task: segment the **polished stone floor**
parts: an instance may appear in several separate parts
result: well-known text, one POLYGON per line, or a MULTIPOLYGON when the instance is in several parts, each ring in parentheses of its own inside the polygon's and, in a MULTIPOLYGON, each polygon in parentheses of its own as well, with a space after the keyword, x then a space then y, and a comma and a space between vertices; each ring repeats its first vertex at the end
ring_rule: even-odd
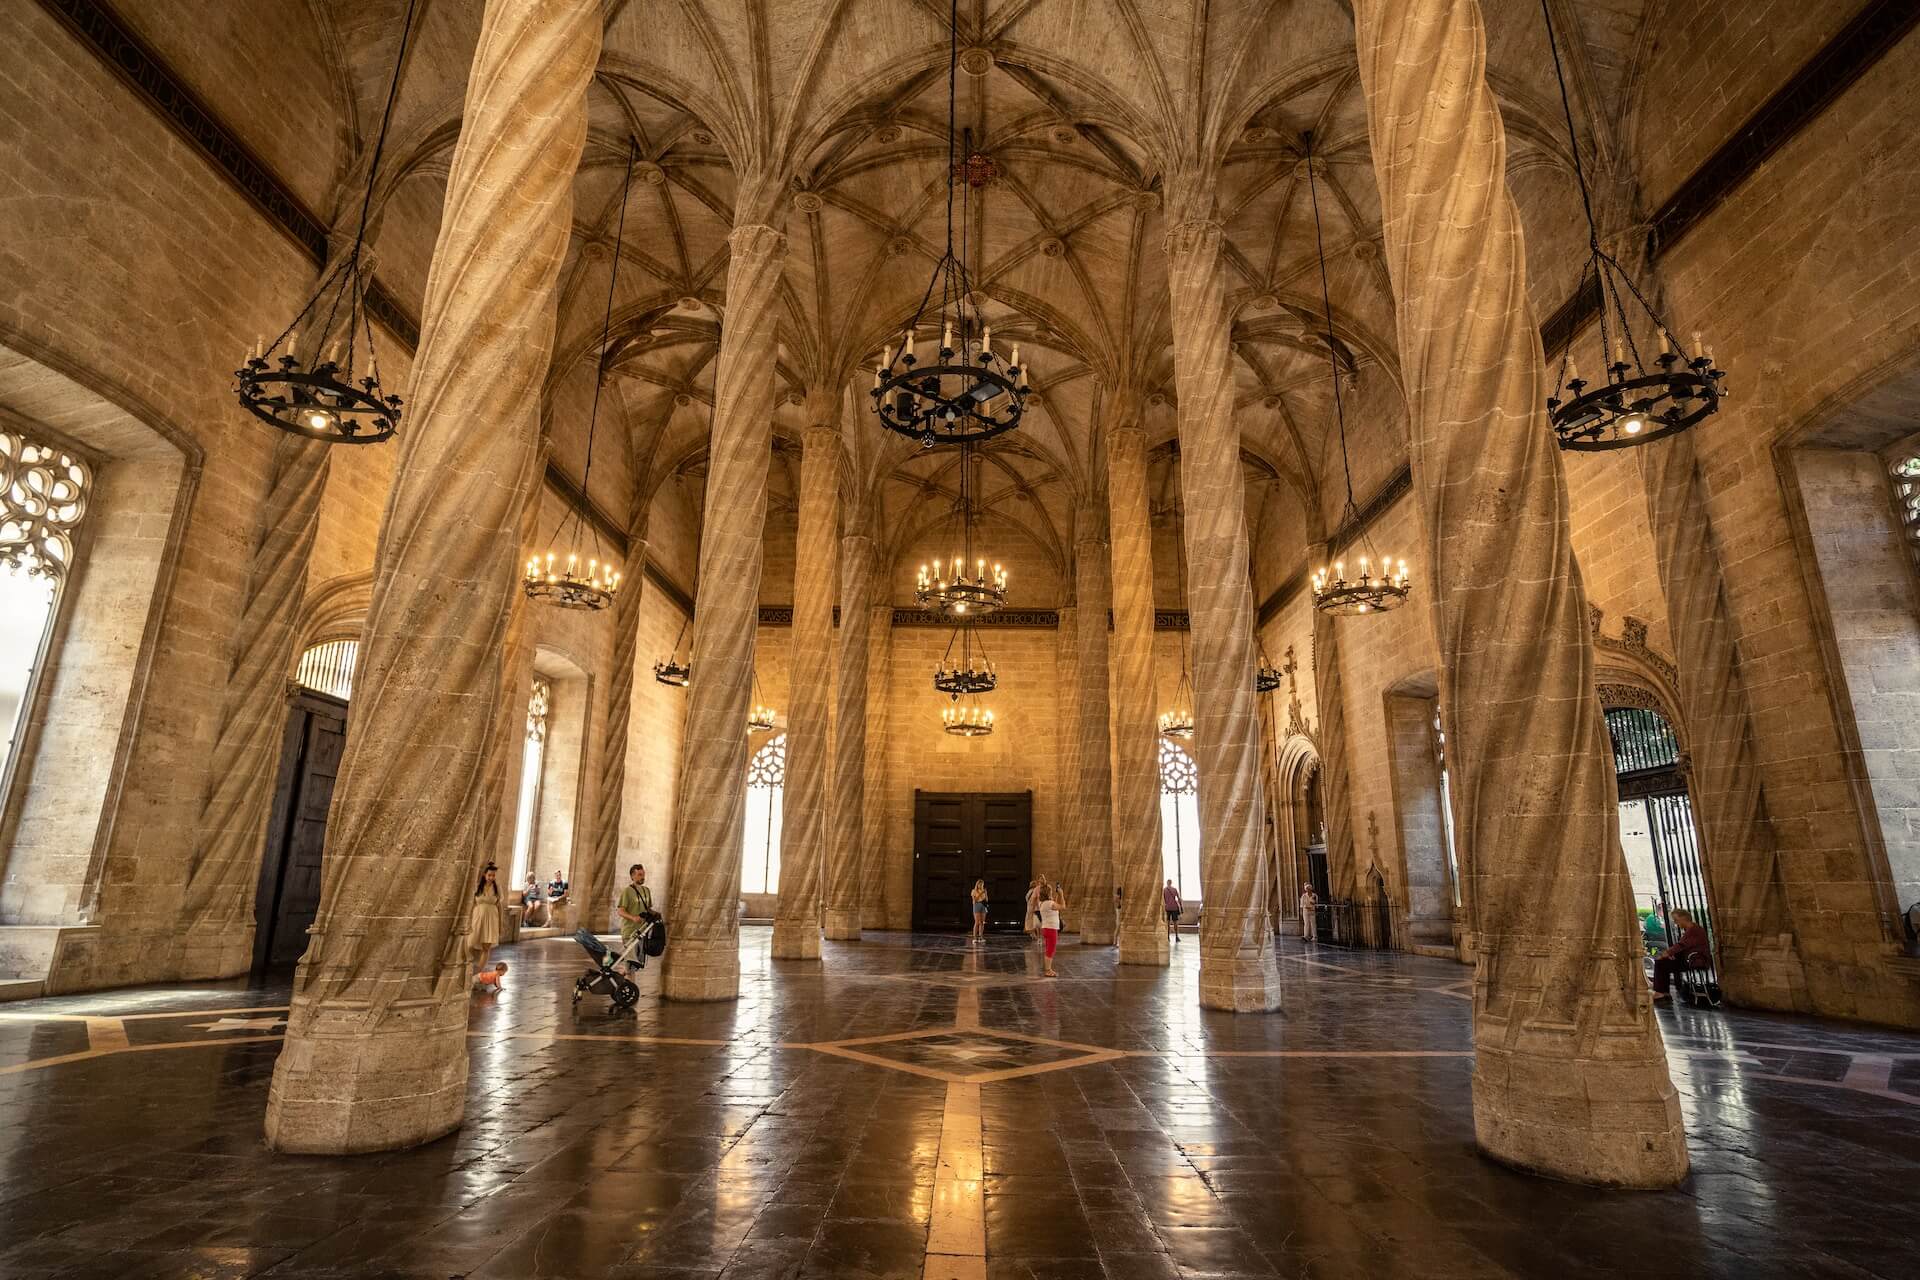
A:
POLYGON ((1920 1229, 1920 1037, 1754 1014, 1666 1009, 1660 1014, 1689 1129, 1695 1173, 1670 1194, 1609 1194, 1528 1177, 1488 1163, 1472 1147, 1467 970, 1444 961, 1285 946, 1286 1003, 1277 1016, 1206 1015, 1196 1008, 1197 950, 1188 936, 1167 972, 1117 968, 1112 950, 1063 945, 1054 982, 1021 941, 877 934, 861 945, 828 944, 822 966, 770 961, 764 929, 743 936, 743 999, 732 1005, 664 1005, 650 968, 637 1011, 611 1014, 604 998, 568 999, 584 955, 567 939, 502 949, 513 966, 503 993, 475 996, 468 1122, 455 1136, 409 1152, 358 1158, 279 1157, 263 1149, 260 1122, 288 988, 212 983, 0 1006, 0 1277, 965 1277, 1140 1280, 1184 1276, 1913 1277, 1920 1229))

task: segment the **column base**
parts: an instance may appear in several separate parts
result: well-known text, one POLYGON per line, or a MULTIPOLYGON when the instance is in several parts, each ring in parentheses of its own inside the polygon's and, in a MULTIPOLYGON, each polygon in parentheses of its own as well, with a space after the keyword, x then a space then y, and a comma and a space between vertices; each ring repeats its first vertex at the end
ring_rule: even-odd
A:
POLYGON ((822 931, 826 939, 836 941, 860 941, 862 930, 861 912, 857 909, 828 907, 824 912, 822 931))
POLYGON ((405 1149, 442 1137, 458 1128, 463 1117, 468 1069, 467 1010, 469 993, 464 983, 447 982, 448 992, 423 1000, 395 1001, 376 1014, 365 1001, 294 1000, 289 1017, 289 1031, 273 1073, 265 1121, 268 1148, 295 1154, 352 1154, 405 1149))
POLYGON ((738 937, 730 935, 721 938, 670 940, 665 956, 660 989, 663 998, 690 1001, 737 1000, 739 992, 738 937))
POLYGON ((1566 1052, 1549 1054, 1503 1048, 1498 1041, 1512 1029, 1502 1025, 1486 1029, 1476 1019, 1472 1093, 1476 1138, 1484 1153, 1505 1164, 1557 1179, 1606 1187, 1661 1189, 1677 1186, 1688 1174, 1689 1160, 1677 1099, 1656 1034, 1648 1057, 1622 1061, 1581 1055, 1573 1035, 1550 1035, 1566 1052))
POLYGON ((1163 923, 1146 926, 1123 924, 1119 931, 1119 962, 1124 965, 1146 965, 1166 967, 1170 964, 1171 944, 1163 923))
POLYGON ((771 953, 775 959, 818 960, 820 956, 820 926, 811 918, 798 920, 776 918, 773 930, 771 953))
POLYGON ((1199 1002, 1202 1008, 1239 1013, 1261 1013, 1274 1011, 1280 1007, 1283 993, 1279 973, 1270 950, 1263 949, 1255 954, 1236 954, 1219 958, 1209 955, 1203 946, 1201 953, 1199 985, 1199 1002))
POLYGON ((174 974, 179 981, 201 981, 221 979, 245 974, 251 970, 256 928, 249 923, 225 931, 189 930, 180 937, 174 974))

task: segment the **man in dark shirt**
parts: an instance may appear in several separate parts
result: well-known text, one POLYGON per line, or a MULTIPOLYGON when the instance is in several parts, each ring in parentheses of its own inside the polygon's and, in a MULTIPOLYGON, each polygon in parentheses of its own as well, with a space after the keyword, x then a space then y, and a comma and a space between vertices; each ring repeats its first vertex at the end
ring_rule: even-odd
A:
POLYGON ((1671 923, 1678 939, 1655 959, 1652 983, 1655 1000, 1668 999, 1672 976, 1686 969, 1707 967, 1710 956, 1707 930, 1682 909, 1671 912, 1671 923))

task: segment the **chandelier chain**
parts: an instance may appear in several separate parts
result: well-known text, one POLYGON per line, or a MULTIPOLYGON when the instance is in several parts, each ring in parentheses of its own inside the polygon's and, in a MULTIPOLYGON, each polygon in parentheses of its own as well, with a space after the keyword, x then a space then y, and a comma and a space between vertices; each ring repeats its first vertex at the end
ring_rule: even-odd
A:
POLYGON ((1310 131, 1303 135, 1305 146, 1312 210, 1314 218, 1318 267, 1327 326, 1327 340, 1337 427, 1340 441, 1348 512, 1357 520, 1357 503, 1353 489, 1340 381, 1340 375, 1324 243, 1322 221, 1317 198, 1317 183, 1314 172, 1312 135, 1310 131))

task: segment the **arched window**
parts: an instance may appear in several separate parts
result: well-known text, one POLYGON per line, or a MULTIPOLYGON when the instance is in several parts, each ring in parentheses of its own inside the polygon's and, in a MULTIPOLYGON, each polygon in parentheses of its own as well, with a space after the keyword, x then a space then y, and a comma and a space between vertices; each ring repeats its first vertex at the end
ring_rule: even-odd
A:
POLYGON ((1455 831, 1451 803, 1451 786, 1447 760, 1445 735, 1437 698, 1434 703, 1432 730, 1435 764, 1438 771, 1442 830, 1453 902, 1456 908, 1462 905, 1462 897, 1455 831))
POLYGON ((349 700, 357 657, 358 642, 354 640, 337 640, 311 645, 301 656, 295 678, 303 688, 344 700, 349 700))
POLYGON ((504 891, 523 887, 527 876, 535 833, 538 829, 540 794, 549 716, 552 705, 552 687, 547 681, 535 678, 529 702, 510 875, 500 880, 504 891))
POLYGON ((15 748, 45 657, 59 602, 74 562, 74 536, 86 511, 92 484, 91 471, 81 460, 65 452, 30 440, 15 431, 0 429, 0 737, 0 782, 10 778, 15 760, 15 748))
POLYGON ((1160 741, 1160 779, 1162 834, 1161 843, 1165 878, 1172 880, 1184 901, 1199 901, 1202 893, 1200 862, 1201 841, 1197 805, 1197 768, 1192 756, 1183 748, 1163 737, 1160 741))
POLYGON ((1900 459, 1893 465, 1892 474, 1898 516, 1906 533, 1910 548, 1916 557, 1920 559, 1920 453, 1900 459))
POLYGON ((741 888, 742 893, 778 893, 786 749, 786 734, 781 734, 766 742, 752 757, 749 764, 745 838, 743 842, 741 888))

